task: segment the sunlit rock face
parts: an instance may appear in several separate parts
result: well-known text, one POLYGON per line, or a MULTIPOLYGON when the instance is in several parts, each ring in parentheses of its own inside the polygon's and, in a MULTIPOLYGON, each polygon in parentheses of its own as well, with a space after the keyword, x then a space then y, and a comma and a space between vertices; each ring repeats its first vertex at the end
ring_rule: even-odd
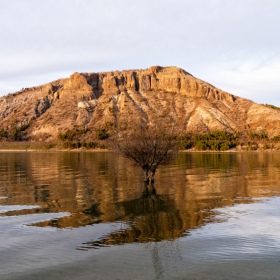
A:
POLYGON ((132 121, 137 121, 152 124, 159 120, 162 124, 166 123, 167 118, 177 125, 181 132, 206 132, 210 130, 221 130, 245 132, 252 131, 265 132, 269 137, 280 134, 280 111, 276 110, 230 94, 194 77, 182 69, 175 67, 166 67, 154 66, 144 70, 131 70, 94 73, 74 73, 69 78, 57 80, 41 86, 23 89, 18 92, 0 98, 0 128, 9 129, 29 124, 25 134, 25 140, 34 140, 51 141, 57 138, 58 134, 75 127, 88 128, 87 132, 81 136, 81 140, 92 139, 96 130, 109 123, 116 127, 124 126, 132 121))

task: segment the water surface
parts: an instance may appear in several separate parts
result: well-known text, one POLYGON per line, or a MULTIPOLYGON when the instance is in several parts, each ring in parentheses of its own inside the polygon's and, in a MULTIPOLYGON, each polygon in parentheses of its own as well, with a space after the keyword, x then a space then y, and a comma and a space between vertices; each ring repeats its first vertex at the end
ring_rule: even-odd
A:
POLYGON ((51 153, 7 152, 0 155, 0 279, 273 279, 277 279, 280 272, 280 195, 280 153, 274 153, 212 153, 179 154, 172 163, 159 169, 154 187, 147 190, 140 169, 112 153, 51 153))

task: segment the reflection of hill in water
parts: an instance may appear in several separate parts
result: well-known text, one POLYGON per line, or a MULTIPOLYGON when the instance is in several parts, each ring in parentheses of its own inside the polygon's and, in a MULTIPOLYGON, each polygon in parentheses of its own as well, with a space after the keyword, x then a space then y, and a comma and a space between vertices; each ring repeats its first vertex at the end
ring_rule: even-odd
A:
MULTIPOLYGON (((114 203, 115 218, 108 220, 103 220, 101 219, 109 216, 99 212, 99 205, 95 204, 81 213, 77 213, 72 215, 55 220, 41 222, 32 225, 41 226, 54 226, 60 228, 66 228, 93 224, 103 222, 122 222, 126 224, 126 228, 112 233, 103 240, 101 244, 120 244, 129 242, 139 242, 158 241, 177 238, 186 235, 185 231, 190 228, 197 226, 197 224, 191 225, 191 219, 188 219, 188 215, 182 216, 179 209, 176 209, 175 202, 169 196, 157 195, 155 189, 151 192, 144 192, 140 198, 126 201, 118 202, 114 203)), ((97 241, 100 245, 101 240, 97 241)), ((207 216, 206 212, 202 212, 207 216)))
POLYGON ((144 194, 143 197, 129 201, 121 202, 117 203, 116 206, 119 211, 123 215, 119 217, 120 221, 124 222, 126 226, 122 229, 116 230, 94 241, 90 241, 84 244, 85 245, 79 248, 93 248, 108 245, 119 245, 127 243, 142 242, 156 242, 164 240, 172 240, 186 235, 190 225, 186 225, 179 210, 176 209, 174 202, 169 197, 159 196, 155 194, 144 194))
POLYGON ((48 226, 62 228, 73 228, 97 223, 122 222, 127 226, 123 229, 115 231, 99 240, 89 243, 85 246, 95 246, 102 244, 120 244, 129 242, 139 242, 158 241, 166 239, 173 239, 185 235, 188 230, 198 227, 212 220, 214 214, 211 210, 220 207, 228 206, 237 203, 248 203, 259 197, 275 195, 279 194, 280 164, 280 155, 268 153, 242 154, 209 154, 205 153, 185 154, 179 155, 173 165, 161 168, 157 174, 155 186, 158 194, 143 194, 144 189, 140 170, 111 153, 2 153, 0 159, 0 197, 9 197, 0 201, 0 205, 38 205, 42 208, 7 212, 1 215, 23 215, 36 213, 71 212, 70 216, 34 224, 38 226, 48 226))

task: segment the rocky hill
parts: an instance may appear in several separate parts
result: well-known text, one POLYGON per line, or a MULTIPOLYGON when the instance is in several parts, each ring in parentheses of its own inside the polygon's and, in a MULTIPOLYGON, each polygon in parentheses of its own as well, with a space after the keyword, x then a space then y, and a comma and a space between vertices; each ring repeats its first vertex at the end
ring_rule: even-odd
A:
POLYGON ((154 124, 160 120, 161 124, 172 121, 179 127, 182 132, 190 132, 199 133, 217 130, 238 131, 242 134, 248 134, 248 132, 265 133, 270 137, 280 135, 280 111, 225 92, 205 82, 194 77, 182 69, 175 67, 163 67, 155 66, 145 70, 134 70, 94 73, 74 73, 68 78, 60 79, 44 85, 24 89, 0 98, 0 135, 2 139, 41 141, 55 141, 63 136, 68 131, 66 138, 77 137, 82 141, 94 139, 101 129, 110 135, 116 129, 128 129, 131 122, 143 122, 149 124, 154 124))

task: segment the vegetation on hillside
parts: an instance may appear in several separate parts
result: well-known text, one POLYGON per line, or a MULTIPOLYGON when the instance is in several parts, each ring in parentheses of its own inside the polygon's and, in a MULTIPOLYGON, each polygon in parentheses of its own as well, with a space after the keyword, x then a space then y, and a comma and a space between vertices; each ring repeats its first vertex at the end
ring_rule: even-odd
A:
POLYGON ((275 106, 270 104, 264 104, 266 107, 271 108, 276 110, 280 110, 280 107, 275 106))
MULTIPOLYGON (((280 148, 280 135, 276 135, 270 138, 265 132, 248 131, 247 135, 241 135, 237 132, 231 132, 218 130, 205 133, 190 133, 190 132, 183 134, 179 133, 170 135, 166 134, 164 136, 173 140, 176 144, 179 150, 189 150, 189 149, 201 151, 226 151, 236 147, 242 150, 256 150, 260 149, 264 150, 272 148, 279 150, 280 148)), ((53 144, 58 148, 59 147, 66 149, 85 149, 108 148, 108 141, 110 142, 115 136, 115 128, 112 122, 107 122, 101 126, 96 131, 92 131, 87 128, 80 128, 76 126, 59 134, 57 143, 62 145, 53 144)), ((11 127, 2 128, 0 126, 0 142, 25 142, 27 138, 26 134, 32 122, 22 124, 16 119, 11 127)), ((124 133, 129 130, 119 129, 119 133, 124 133)))
POLYGON ((75 128, 71 130, 69 129, 65 130, 67 131, 63 133, 61 133, 58 135, 58 139, 64 141, 71 141, 75 140, 79 137, 87 132, 88 130, 87 128, 79 129, 75 127, 75 128))

